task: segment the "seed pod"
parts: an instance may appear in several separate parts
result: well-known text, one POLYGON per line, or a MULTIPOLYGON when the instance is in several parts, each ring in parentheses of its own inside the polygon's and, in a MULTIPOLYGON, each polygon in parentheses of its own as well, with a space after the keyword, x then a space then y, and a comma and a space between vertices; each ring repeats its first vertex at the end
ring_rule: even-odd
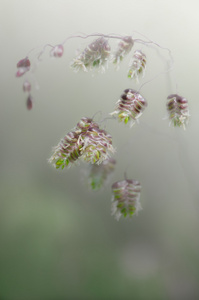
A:
POLYGON ((141 76, 144 77, 146 68, 146 55, 140 50, 136 50, 134 53, 133 57, 130 62, 129 67, 128 76, 129 78, 133 78, 135 79, 137 83, 139 83, 139 79, 141 76))
POLYGON ((117 116, 119 122, 124 122, 125 124, 129 123, 131 128, 133 126, 136 120, 137 119, 141 116, 147 104, 146 100, 136 91, 132 89, 126 89, 117 102, 116 105, 115 111, 110 114, 110 115, 115 116, 117 116))
POLYGON ((113 214, 118 221, 122 215, 125 217, 129 216, 132 217, 135 213, 136 215, 140 209, 141 211, 140 196, 141 186, 139 182, 135 180, 130 180, 124 179, 126 180, 115 182, 112 186, 112 191, 113 195, 112 200, 112 216, 113 214))
POLYGON ((113 57, 113 63, 115 64, 119 64, 123 59, 131 50, 134 44, 134 41, 132 37, 130 36, 125 36, 119 43, 116 51, 113 57))
POLYGON ((189 114, 188 103, 187 99, 176 94, 172 94, 167 97, 167 110, 169 114, 169 118, 175 127, 178 126, 178 127, 182 127, 185 129, 189 119, 189 114))
POLYGON ((108 63, 108 60, 110 55, 110 51, 111 49, 109 45, 107 40, 103 37, 101 37, 96 40, 87 46, 82 53, 80 53, 74 60, 73 58, 73 62, 71 65, 74 70, 77 71, 81 70, 86 71, 91 70, 94 68, 99 68, 104 71, 104 65, 108 63))

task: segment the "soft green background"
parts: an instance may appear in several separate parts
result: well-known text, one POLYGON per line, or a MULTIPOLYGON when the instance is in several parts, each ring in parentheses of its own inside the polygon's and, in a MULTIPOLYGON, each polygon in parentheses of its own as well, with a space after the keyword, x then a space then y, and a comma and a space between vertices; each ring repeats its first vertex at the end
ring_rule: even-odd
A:
MULTIPOLYGON (((199 129, 198 72, 199 35, 198 0, 186 0, 122 0, 91 0, 0 0, 0 36, 1 46, 0 69, 0 150, 1 156, 0 179, 0 300, 20 300, 83 299, 102 300, 133 299, 138 300, 199 299, 198 285, 199 273, 199 195, 198 188, 199 144, 198 139, 199 129), (93 193, 87 189, 83 164, 69 170, 57 171, 48 164, 47 160, 51 154, 51 148, 58 143, 60 138, 73 128, 82 116, 91 116, 100 110, 104 116, 111 112, 122 91, 128 87, 138 88, 126 76, 127 60, 118 73, 111 66, 105 74, 75 74, 70 70, 69 65, 77 49, 85 47, 88 41, 72 40, 65 45, 65 53, 62 59, 49 59, 47 52, 35 73, 40 89, 33 91, 34 106, 32 111, 27 111, 25 105, 26 97, 21 88, 23 80, 15 78, 16 63, 35 47, 41 48, 46 43, 56 44, 62 42, 68 35, 80 32, 91 33, 96 32, 126 34, 132 34, 134 29, 172 50, 175 63, 175 73, 160 76, 143 88, 142 93, 149 104, 139 124, 130 129, 114 121, 107 121, 106 128, 113 137, 113 142, 117 150, 115 157, 117 161, 116 171, 104 191, 93 193), (142 185, 141 203, 143 208, 138 217, 117 222, 110 214, 112 182, 123 179, 125 169, 129 177, 139 180, 142 185), (191 116, 190 123, 186 131, 169 127, 168 120, 163 120, 166 115, 165 105, 167 96, 175 91, 175 75, 177 79, 179 94, 185 96, 189 101, 191 116)), ((143 47, 148 59, 146 81, 167 68, 164 60, 168 57, 166 51, 160 51, 162 58, 154 49, 143 47)))

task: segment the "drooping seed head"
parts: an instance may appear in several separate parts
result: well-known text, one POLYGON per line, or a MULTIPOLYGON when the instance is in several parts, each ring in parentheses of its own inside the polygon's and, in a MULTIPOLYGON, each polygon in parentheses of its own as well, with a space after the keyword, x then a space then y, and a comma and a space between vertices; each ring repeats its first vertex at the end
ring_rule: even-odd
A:
POLYGON ((125 36, 119 43, 116 52, 114 54, 113 59, 113 63, 118 65, 123 59, 131 50, 134 44, 134 41, 132 37, 130 36, 125 36))
POLYGON ((94 163, 98 164, 102 163, 105 159, 109 158, 110 154, 114 152, 114 149, 112 145, 112 139, 110 135, 104 130, 100 129, 98 124, 94 122, 91 118, 83 117, 77 124, 74 130, 68 133, 60 142, 54 149, 54 152, 49 161, 51 163, 57 168, 69 167, 79 159, 81 158, 85 161, 94 164, 94 163))
POLYGON ((100 37, 94 41, 85 48, 83 52, 81 52, 74 60, 73 58, 73 62, 71 65, 74 70, 77 71, 81 70, 86 71, 91 70, 95 68, 99 68, 100 70, 104 71, 104 66, 107 65, 110 54, 111 49, 108 43, 108 40, 103 37, 100 37))
POLYGON ((115 215, 116 220, 119 220, 121 216, 127 217, 127 216, 131 217, 135 214, 137 214, 139 210, 141 210, 140 198, 141 186, 139 182, 135 180, 131 180, 125 179, 126 180, 115 182, 112 186, 112 215, 115 215))
POLYGON ((147 105, 147 101, 136 91, 132 89, 126 89, 117 102, 116 105, 115 111, 111 113, 112 116, 116 116, 117 117, 119 122, 124 122, 125 124, 129 123, 131 128, 133 126, 136 120, 137 119, 141 116, 144 110, 147 105))
POLYGON ((64 169, 64 167, 69 167, 78 160, 78 159, 81 155, 81 152, 83 145, 80 135, 75 132, 71 131, 66 135, 54 149, 54 152, 49 161, 51 163, 58 169, 59 168, 64 169))
POLYGON ((186 98, 182 97, 177 94, 172 94, 167 97, 167 109, 169 116, 169 118, 174 127, 178 126, 179 127, 183 127, 185 130, 187 123, 188 125, 189 115, 188 102, 186 98))
POLYGON ((89 186, 91 189, 96 191, 101 189, 107 182, 110 175, 114 170, 116 162, 113 158, 109 158, 105 160, 99 165, 95 164, 91 164, 88 176, 88 182, 89 186))
POLYGON ((136 50, 130 62, 129 67, 128 73, 128 77, 132 79, 132 78, 136 80, 137 83, 139 83, 139 79, 142 75, 142 79, 144 77, 146 68, 146 55, 140 50, 136 50))

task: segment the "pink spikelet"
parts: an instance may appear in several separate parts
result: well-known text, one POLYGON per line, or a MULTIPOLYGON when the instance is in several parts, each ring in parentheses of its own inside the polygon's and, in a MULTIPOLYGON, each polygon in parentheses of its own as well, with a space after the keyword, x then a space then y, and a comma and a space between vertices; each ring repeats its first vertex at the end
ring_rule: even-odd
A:
POLYGON ((16 77, 20 77, 26 73, 28 70, 29 72, 30 66, 30 59, 29 61, 28 57, 25 58, 21 60, 17 63, 17 67, 18 69, 16 73, 16 77))
POLYGON ((125 179, 126 180, 115 182, 112 186, 112 215, 115 215, 116 220, 119 220, 121 216, 128 217, 126 216, 132 217, 133 215, 138 213, 138 211, 142 209, 140 202, 140 198, 141 186, 139 182, 135 180, 131 180, 125 179))

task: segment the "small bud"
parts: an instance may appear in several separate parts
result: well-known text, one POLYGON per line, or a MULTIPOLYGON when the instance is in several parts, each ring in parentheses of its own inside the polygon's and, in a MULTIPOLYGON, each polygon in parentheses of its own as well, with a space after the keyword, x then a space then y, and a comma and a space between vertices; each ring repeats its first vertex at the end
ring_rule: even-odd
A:
POLYGON ((61 45, 57 45, 54 47, 53 48, 50 53, 51 56, 58 57, 62 57, 64 52, 64 48, 63 45, 59 44, 61 45))
POLYGON ((128 77, 132 79, 133 78, 135 79, 137 83, 139 82, 139 78, 142 76, 143 78, 145 74, 146 64, 146 55, 140 50, 136 50, 134 53, 133 57, 130 62, 129 66, 128 77))
POLYGON ((147 104, 146 100, 136 91, 132 89, 126 89, 116 104, 116 106, 115 111, 110 114, 110 115, 115 116, 117 116, 119 122, 124 122, 125 124, 129 123, 131 128, 135 123, 135 120, 139 118, 142 114, 147 104))
POLYGON ((30 92, 31 90, 31 83, 30 85, 29 81, 25 80, 27 81, 24 81, 23 86, 23 91, 26 92, 30 92))
POLYGON ((31 110, 33 105, 33 100, 31 95, 29 95, 27 99, 26 105, 28 110, 31 110))
POLYGON ((126 180, 115 182, 112 186, 112 191, 113 195, 112 200, 112 215, 115 215, 116 220, 119 220, 121 216, 128 217, 126 216, 132 217, 133 215, 138 213, 138 211, 142 209, 140 202, 140 198, 141 186, 139 182, 135 180, 130 180, 124 179, 126 180))
POLYGON ((167 97, 167 110, 169 114, 169 118, 175 127, 178 126, 178 127, 182 127, 185 129, 189 119, 190 114, 189 116, 188 102, 186 98, 182 97, 177 94, 172 94, 167 97))

